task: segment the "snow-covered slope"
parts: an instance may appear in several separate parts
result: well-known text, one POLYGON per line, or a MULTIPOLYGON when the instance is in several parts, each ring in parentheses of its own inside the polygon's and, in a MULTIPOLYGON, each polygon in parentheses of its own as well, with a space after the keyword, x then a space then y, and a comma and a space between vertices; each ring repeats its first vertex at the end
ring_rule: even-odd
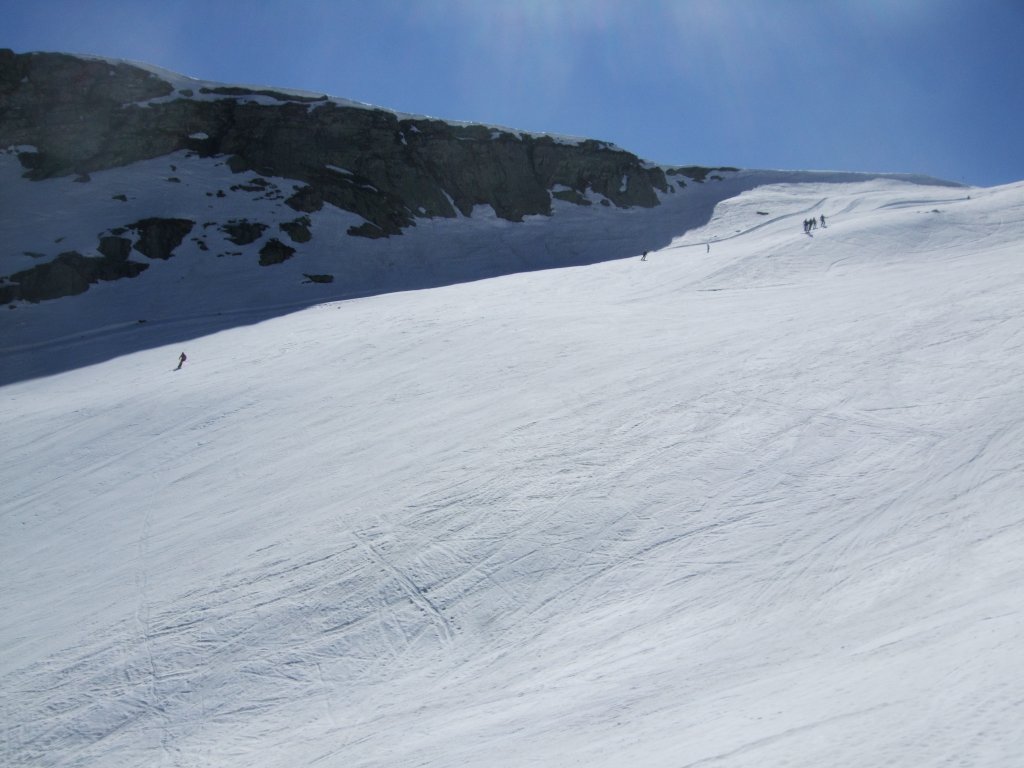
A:
MULTIPOLYGON (((962 191, 886 180, 763 185, 720 202, 707 224, 673 239, 643 262, 636 258, 325 304, 264 322, 225 330, 197 310, 187 322, 191 340, 0 389, 6 451, 0 474, 0 667, 2 762, 14 766, 857 766, 1008 766, 1024 752, 1023 526, 1024 186, 962 191), (829 225, 803 235, 802 219, 823 214, 829 225), (190 360, 172 372, 182 348, 190 360)), ((30 368, 55 350, 26 333, 14 358, 30 368)), ((480 219, 474 241, 481 250, 509 227, 480 219)), ((641 213, 668 232, 671 206, 641 213)), ((34 307, 40 322, 63 312, 55 302, 34 307)))
MULTIPOLYGON (((347 235, 348 228, 365 223, 361 217, 330 205, 303 216, 313 234, 311 241, 296 244, 281 232, 301 214, 283 202, 300 185, 291 179, 232 172, 225 157, 201 157, 185 152, 92 173, 88 183, 77 183, 72 176, 29 181, 15 151, 0 151, 0 279, 51 262, 67 251, 96 258, 99 239, 115 233, 134 239, 125 226, 156 217, 193 221, 194 227, 168 259, 153 259, 133 250, 130 258, 146 269, 134 278, 95 282, 84 294, 39 303, 19 302, 0 313, 0 384, 96 363, 124 353, 185 341, 204 331, 222 330, 266 319, 330 300, 450 284, 518 271, 583 264, 628 257, 669 245, 678 235, 708 223, 716 204, 762 184, 866 180, 874 177, 865 174, 773 171, 722 171, 703 183, 678 178, 657 208, 618 208, 596 193, 588 193, 586 207, 554 199, 552 216, 533 216, 518 224, 499 218, 490 206, 477 206, 470 216, 424 219, 402 235, 374 240, 347 235), (273 238, 282 238, 297 249, 293 259, 261 267, 261 249, 273 238), (240 221, 265 228, 250 243, 233 242, 225 224, 240 221), (312 282, 310 275, 329 275, 331 283, 312 282)), ((887 177, 920 182, 928 195, 965 196, 963 187, 932 187, 944 182, 913 177, 887 177)), ((750 225, 740 222, 735 229, 714 234, 725 238, 750 225)))

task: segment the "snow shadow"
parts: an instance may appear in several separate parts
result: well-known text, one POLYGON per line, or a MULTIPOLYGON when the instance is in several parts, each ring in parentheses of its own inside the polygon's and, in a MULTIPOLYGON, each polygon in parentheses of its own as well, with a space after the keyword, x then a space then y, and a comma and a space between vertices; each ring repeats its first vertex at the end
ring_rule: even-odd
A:
MULTIPOLYGON (((477 207, 472 216, 452 220, 422 219, 400 236, 377 240, 346 236, 338 223, 314 217, 315 249, 274 268, 256 266, 253 259, 215 260, 207 254, 196 253, 172 259, 177 277, 164 266, 133 279, 94 285, 84 294, 36 304, 22 304, 0 315, 0 386, 98 364, 123 355, 165 346, 176 347, 168 356, 168 371, 173 368, 180 350, 191 340, 233 328, 257 323, 317 305, 403 291, 430 289, 522 272, 574 267, 629 258, 671 247, 675 258, 685 258, 692 245, 704 251, 703 242, 685 243, 684 234, 710 223, 718 203, 764 184, 860 182, 880 175, 821 172, 742 171, 726 172, 702 182, 675 183, 656 208, 618 209, 599 199, 582 206, 554 200, 553 216, 532 216, 519 223, 499 219, 488 206, 477 207), (331 274, 329 284, 309 280, 309 274, 331 274)), ((933 184, 941 182, 914 177, 887 175, 892 178, 933 184)))

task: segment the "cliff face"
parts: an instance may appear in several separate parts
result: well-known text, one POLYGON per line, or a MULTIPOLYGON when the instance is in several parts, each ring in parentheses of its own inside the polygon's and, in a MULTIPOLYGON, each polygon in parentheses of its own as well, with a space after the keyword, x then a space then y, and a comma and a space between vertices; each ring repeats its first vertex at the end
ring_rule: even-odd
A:
POLYGON ((491 205, 498 216, 515 222, 530 214, 551 214, 552 189, 563 199, 582 203, 588 189, 618 207, 657 205, 655 190, 668 191, 665 173, 629 153, 597 141, 562 142, 547 136, 525 135, 479 125, 455 125, 438 120, 406 118, 384 110, 344 104, 328 99, 231 87, 180 88, 149 71, 130 65, 55 54, 17 54, 0 50, 0 146, 31 145, 39 151, 21 155, 30 179, 86 174, 184 150, 203 156, 228 155, 232 169, 299 180, 307 185, 289 204, 307 213, 327 203, 362 216, 367 223, 351 233, 380 237, 397 234, 420 218, 469 215, 476 204, 491 205))
POLYGON ((393 244, 418 223, 473 216, 475 206, 488 206, 498 218, 517 223, 531 215, 552 215, 556 199, 579 206, 605 206, 611 211, 659 206, 659 196, 705 180, 707 168, 660 168, 612 145, 594 140, 565 140, 490 127, 408 116, 324 96, 205 83, 141 65, 54 53, 17 54, 0 48, 0 155, 16 154, 20 184, 38 189, 55 183, 60 189, 26 217, 8 216, 0 254, 0 303, 37 302, 83 293, 98 282, 155 275, 149 267, 183 252, 196 261, 211 256, 232 259, 231 279, 249 268, 274 267, 295 257, 304 259, 300 275, 339 276, 337 295, 353 295, 411 288, 569 263, 567 255, 552 251, 526 257, 514 248, 494 249, 485 265, 453 254, 391 248, 354 259, 325 220, 346 219, 341 232, 361 243, 393 244), (168 172, 143 178, 133 189, 109 189, 111 175, 134 173, 149 162, 164 165, 168 172), (75 218, 92 233, 73 244, 38 222, 75 218), (216 184, 195 184, 195 168, 212 164, 223 171, 216 184), (168 182, 178 187, 172 203, 168 182), (90 214, 81 205, 87 200, 94 204, 90 214))

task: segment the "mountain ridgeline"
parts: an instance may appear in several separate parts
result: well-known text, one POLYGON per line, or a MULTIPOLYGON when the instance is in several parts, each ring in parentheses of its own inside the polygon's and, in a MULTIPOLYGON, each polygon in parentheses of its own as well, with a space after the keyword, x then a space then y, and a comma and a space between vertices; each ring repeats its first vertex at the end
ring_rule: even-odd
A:
MULTIPOLYGON (((712 168, 660 168, 603 141, 562 139, 485 126, 414 117, 322 96, 202 83, 126 63, 54 53, 17 53, 0 49, 0 147, 16 150, 26 178, 35 181, 69 176, 85 184, 96 173, 170 155, 204 158, 220 157, 257 192, 267 185, 266 176, 296 181, 280 198, 296 213, 293 225, 304 229, 307 240, 315 236, 304 216, 330 205, 362 218, 347 229, 348 235, 375 238, 400 235, 419 220, 471 216, 476 205, 490 206, 498 217, 515 223, 530 215, 552 215, 553 199, 622 208, 658 206, 658 193, 674 192, 689 180, 704 181, 712 168)), ((145 254, 144 230, 169 243, 155 250, 165 259, 189 231, 179 215, 161 228, 161 211, 150 211, 145 222, 128 221, 106 233, 107 252, 97 243, 98 257, 70 251, 6 277, 0 299, 36 301, 84 291, 94 280, 135 276, 147 263, 127 261, 131 250, 145 254)), ((276 240, 260 264, 277 263, 294 249, 276 240)))

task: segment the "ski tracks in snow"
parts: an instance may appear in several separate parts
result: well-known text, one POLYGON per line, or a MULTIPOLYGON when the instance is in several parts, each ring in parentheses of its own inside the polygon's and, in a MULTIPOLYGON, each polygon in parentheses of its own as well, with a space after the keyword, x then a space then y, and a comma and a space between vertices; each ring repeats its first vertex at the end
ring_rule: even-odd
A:
POLYGON ((435 626, 439 639, 446 644, 450 644, 454 638, 454 632, 450 621, 424 593, 423 589, 412 581, 410 577, 387 558, 371 543, 353 529, 350 534, 376 563, 383 567, 394 579, 411 602, 421 609, 426 617, 435 626))
MULTIPOLYGON (((786 220, 710 254, 662 261, 667 282, 650 269, 623 294, 622 275, 639 273, 632 263, 533 275, 340 305, 330 312, 306 313, 205 342, 223 367, 174 381, 180 400, 154 406, 136 355, 67 378, 62 386, 93 399, 89 418, 46 391, 46 379, 12 391, 29 458, 6 476, 20 510, 45 516, 48 493, 56 511, 23 534, 13 514, 10 578, 40 608, 7 635, 22 656, 2 680, 5 718, 18 729, 14 764, 27 766, 162 765, 596 765, 1007 765, 1019 752, 1020 550, 1021 469, 1019 259, 1007 249, 975 253, 962 241, 928 262, 913 253, 924 230, 933 248, 946 228, 906 207, 875 211, 873 197, 817 241, 801 237, 786 220), (864 263, 824 275, 826 263, 851 255, 840 235, 868 250, 887 246, 884 274, 864 263), (714 279, 743 293, 687 291, 700 270, 722 269, 732 250, 738 264, 714 279), (166 435, 139 431, 159 409, 168 411, 166 435), (344 371, 323 359, 328 346, 356 360, 344 371), (259 365, 269 341, 284 350, 273 366, 259 365), (136 382, 146 407, 124 417, 136 382), (765 274, 797 284, 762 291, 765 274), (46 481, 21 468, 56 465, 46 481), (68 511, 78 527, 57 537, 68 511), (59 566, 82 549, 77 569, 59 566), (29 631, 42 648, 25 650, 29 631)), ((823 186, 803 195, 744 202, 749 212, 843 204, 823 186)))

